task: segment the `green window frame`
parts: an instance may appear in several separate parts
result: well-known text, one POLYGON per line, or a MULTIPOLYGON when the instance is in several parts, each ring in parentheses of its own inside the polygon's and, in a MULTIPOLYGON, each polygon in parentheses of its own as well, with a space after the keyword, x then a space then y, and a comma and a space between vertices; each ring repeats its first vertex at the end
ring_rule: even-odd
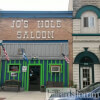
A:
POLYGON ((20 73, 21 64, 8 64, 8 68, 7 72, 10 73, 20 73), (19 71, 9 71, 9 66, 12 65, 19 65, 19 71))
POLYGON ((62 73, 62 64, 49 64, 49 72, 51 72, 52 74, 51 67, 54 66, 60 66, 60 72, 58 73, 62 73))

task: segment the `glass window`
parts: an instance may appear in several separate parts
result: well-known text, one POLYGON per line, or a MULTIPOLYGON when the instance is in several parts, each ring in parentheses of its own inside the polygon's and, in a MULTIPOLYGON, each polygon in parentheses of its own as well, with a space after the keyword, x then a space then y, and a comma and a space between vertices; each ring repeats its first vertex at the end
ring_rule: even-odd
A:
POLYGON ((19 65, 10 65, 9 67, 9 71, 19 71, 19 65))
POLYGON ((84 27, 88 27, 88 17, 84 17, 84 27))
POLYGON ((94 27, 94 17, 89 17, 89 27, 94 27))
POLYGON ((84 27, 94 27, 94 17, 84 17, 84 27))

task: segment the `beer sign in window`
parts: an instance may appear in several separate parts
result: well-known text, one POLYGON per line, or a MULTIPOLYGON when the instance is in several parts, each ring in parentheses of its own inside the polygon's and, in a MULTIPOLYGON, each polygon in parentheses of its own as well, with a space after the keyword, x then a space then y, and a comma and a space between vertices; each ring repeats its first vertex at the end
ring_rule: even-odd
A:
POLYGON ((19 72, 19 65, 9 65, 9 71, 12 72, 19 72))
POLYGON ((60 72, 60 70, 61 66, 59 65, 52 65, 51 68, 51 72, 60 72))

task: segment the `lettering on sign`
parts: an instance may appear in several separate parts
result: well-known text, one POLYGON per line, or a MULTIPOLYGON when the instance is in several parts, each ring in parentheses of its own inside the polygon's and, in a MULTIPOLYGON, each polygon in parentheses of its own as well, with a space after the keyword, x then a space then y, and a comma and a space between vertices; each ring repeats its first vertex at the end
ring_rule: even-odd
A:
POLYGON ((54 29, 57 28, 59 28, 57 29, 61 28, 61 20, 55 20, 57 21, 49 20, 38 20, 37 23, 37 28, 40 30, 38 30, 34 31, 34 27, 33 30, 29 30, 29 21, 27 20, 20 19, 22 20, 13 20, 12 23, 11 28, 17 28, 18 29, 17 34, 17 39, 54 39, 54 32, 55 34, 54 29), (21 28, 25 28, 25 31, 21 31, 21 28), (42 30, 42 28, 45 29, 47 30, 40 31, 41 28, 42 30), (51 30, 52 28, 53 30, 51 30))

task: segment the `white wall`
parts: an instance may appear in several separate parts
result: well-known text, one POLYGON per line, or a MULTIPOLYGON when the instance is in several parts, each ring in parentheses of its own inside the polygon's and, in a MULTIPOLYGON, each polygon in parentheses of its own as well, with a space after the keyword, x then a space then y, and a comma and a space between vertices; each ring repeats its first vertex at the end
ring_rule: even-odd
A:
POLYGON ((81 31, 79 32, 84 33, 98 33, 99 32, 98 29, 99 31, 98 26, 98 19, 96 13, 95 13, 91 11, 86 11, 88 12, 84 12, 81 16, 81 31), (84 17, 94 17, 94 27, 86 27, 82 26, 84 25, 84 17))
POLYGON ((77 84, 77 89, 79 89, 79 64, 73 64, 73 80, 74 84, 77 84))
POLYGON ((73 36, 73 62, 74 62, 75 57, 80 53, 84 51, 84 47, 88 47, 88 51, 89 51, 93 52, 100 60, 100 36, 73 36))
POLYGON ((97 82, 99 81, 100 83, 100 64, 95 64, 94 67, 94 74, 95 78, 94 76, 94 81, 97 82))
POLYGON ((85 34, 90 33, 96 33, 94 34, 100 33, 100 19, 98 19, 98 17, 95 12, 89 11, 84 12, 81 16, 81 19, 73 19, 73 33, 87 33, 85 34), (89 17, 90 16, 94 17, 95 21, 94 19, 94 27, 83 27, 83 21, 84 23, 83 18, 85 17, 89 17))

